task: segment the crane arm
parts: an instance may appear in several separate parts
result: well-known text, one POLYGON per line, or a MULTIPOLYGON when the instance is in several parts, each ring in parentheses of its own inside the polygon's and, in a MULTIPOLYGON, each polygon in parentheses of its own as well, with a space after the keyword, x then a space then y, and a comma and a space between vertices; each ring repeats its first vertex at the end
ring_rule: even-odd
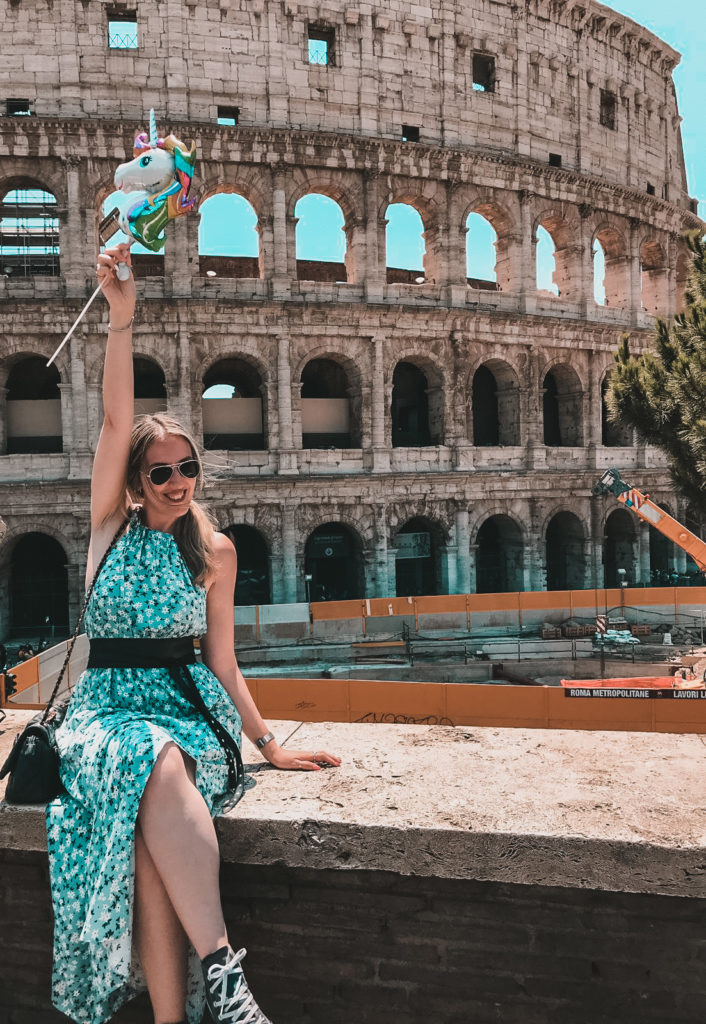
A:
POLYGON ((706 543, 662 509, 645 494, 636 488, 632 488, 621 479, 619 472, 615 469, 607 469, 593 489, 595 495, 610 493, 614 494, 617 500, 632 510, 635 514, 658 530, 678 546, 688 553, 702 571, 706 571, 706 543))

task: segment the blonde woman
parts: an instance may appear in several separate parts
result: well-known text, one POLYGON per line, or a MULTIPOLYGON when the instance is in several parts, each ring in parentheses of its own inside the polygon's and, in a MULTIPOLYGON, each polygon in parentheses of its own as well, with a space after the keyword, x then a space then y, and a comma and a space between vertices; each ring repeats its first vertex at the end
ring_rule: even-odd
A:
POLYGON ((93 465, 87 586, 108 550, 86 610, 85 629, 92 643, 88 670, 80 677, 59 735, 65 793, 49 805, 47 819, 55 924, 53 1000, 58 1009, 80 1023, 103 1024, 147 982, 156 1024, 198 1023, 206 1003, 214 1021, 230 1024, 270 1024, 249 990, 242 968, 243 948, 235 952, 227 935, 219 893, 219 852, 212 818, 233 788, 233 763, 223 752, 242 729, 276 768, 306 770, 341 764, 339 758, 327 753, 281 749, 255 707, 236 661, 233 640, 233 598, 237 552, 193 498, 203 476, 197 446, 175 419, 162 414, 134 420, 131 334, 135 303, 134 279, 120 280, 117 265, 130 265, 129 247, 120 245, 98 257, 97 276, 111 310, 103 378, 104 420, 93 465), (211 725, 185 696, 180 681, 186 671, 214 719, 211 725), (192 637, 200 637, 202 664, 194 663, 192 637), (111 542, 130 511, 129 523, 112 547, 111 542))

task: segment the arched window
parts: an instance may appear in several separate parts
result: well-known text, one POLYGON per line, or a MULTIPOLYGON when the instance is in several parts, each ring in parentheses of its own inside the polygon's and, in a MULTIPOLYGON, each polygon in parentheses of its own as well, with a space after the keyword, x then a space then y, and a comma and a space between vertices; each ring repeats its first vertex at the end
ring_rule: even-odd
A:
POLYGON ((616 229, 610 226, 604 226, 597 231, 593 244, 594 290, 594 301, 598 305, 614 308, 625 308, 629 302, 629 262, 623 237, 616 229))
POLYGON ((221 192, 210 196, 200 204, 198 237, 200 273, 208 277, 245 278, 257 278, 262 277, 260 263, 260 241, 258 229, 258 217, 252 205, 241 194, 221 192))
POLYGON ((392 447, 418 447, 443 444, 443 396, 439 380, 433 382, 435 386, 431 387, 427 374, 415 364, 407 361, 401 361, 394 368, 391 407, 392 429, 392 447))
POLYGON ((655 316, 664 315, 668 310, 668 277, 667 262, 664 250, 660 243, 654 240, 646 240, 640 249, 642 306, 649 313, 655 316))
POLYGON ((12 552, 10 566, 10 612, 11 632, 15 635, 30 635, 37 637, 46 635, 48 626, 53 627, 60 634, 67 634, 69 626, 67 557, 63 548, 55 539, 40 532, 31 532, 19 538, 12 552))
POLYGON ((133 360, 134 384, 135 415, 152 414, 166 411, 167 405, 167 397, 164 373, 159 365, 151 359, 136 356, 133 360))
POLYGON ((269 549, 266 540, 258 530, 248 525, 231 525, 221 531, 234 543, 237 555, 237 576, 234 599, 235 606, 262 605, 271 604, 269 549))
POLYGON ((7 454, 26 453, 54 453, 62 451, 62 426, 60 393, 59 389, 60 377, 55 365, 47 368, 45 357, 31 356, 14 363, 7 378, 7 454))
MULTIPOLYGON (((131 242, 131 260, 136 277, 162 276, 164 272, 164 249, 158 253, 153 252, 121 231, 119 230, 107 241, 107 247, 113 247, 120 244, 131 242)), ((104 219, 117 207, 122 207, 126 199, 126 194, 118 189, 106 197, 101 206, 101 212, 104 219)))
POLYGON ((549 523, 546 536, 546 556, 547 590, 571 590, 585 588, 586 566, 586 555, 585 532, 580 520, 572 513, 563 511, 556 514, 549 523))
POLYGON ((536 247, 536 286, 538 291, 559 295, 559 290, 556 281, 556 250, 552 237, 544 227, 540 226, 537 228, 536 247))
POLYGON ((297 276, 299 280, 310 280, 345 283, 347 279, 346 262, 347 244, 345 230, 345 217, 339 204, 327 196, 319 193, 311 193, 299 199, 295 207, 297 276))
POLYGON ((242 358, 227 358, 219 361, 206 372, 203 381, 202 408, 204 448, 208 450, 263 450, 265 446, 265 428, 262 397, 264 393, 262 378, 256 368, 242 358))
POLYGON ((425 237, 425 226, 419 213, 413 206, 407 203, 393 203, 388 206, 386 212, 386 233, 385 237, 386 255, 386 283, 423 284, 426 278, 425 261, 426 254, 425 237))
POLYGON ((443 538, 439 527, 425 517, 415 517, 405 523, 398 532, 394 540, 396 551, 396 596, 412 596, 433 595, 441 593, 441 550, 443 538))
POLYGON ((468 284, 479 289, 492 290, 498 290, 498 278, 496 268, 498 235, 489 221, 479 213, 473 211, 466 220, 466 271, 468 284))
POLYGON ((492 360, 479 368, 474 375, 472 385, 472 433, 474 445, 481 447, 520 445, 520 416, 518 383, 514 373, 508 365, 499 360, 492 360))
POLYGON ((346 600, 360 598, 365 595, 364 571, 361 540, 354 531, 340 523, 330 522, 317 527, 306 540, 304 561, 308 587, 308 601, 346 600))
POLYGON ((557 214, 550 214, 543 217, 536 231, 536 255, 537 287, 538 291, 548 292, 569 300, 575 299, 580 292, 581 274, 580 259, 575 249, 577 229, 557 214))
POLYGON ((625 570, 624 581, 629 585, 636 583, 637 553, 637 538, 636 519, 632 513, 623 508, 614 510, 606 519, 604 555, 605 587, 619 587, 622 581, 619 569, 625 570))
POLYGON ((606 259, 605 250, 597 237, 593 243, 594 294, 594 300, 597 305, 606 306, 606 290, 605 286, 606 268, 606 259))
POLYGON ((582 410, 583 398, 579 380, 572 368, 565 365, 558 365, 546 374, 543 384, 543 408, 544 444, 548 446, 569 447, 581 446, 583 442, 582 410))
POLYGON ((625 424, 613 421, 609 415, 606 398, 610 383, 610 374, 607 374, 602 383, 601 390, 602 416, 602 444, 607 447, 628 447, 634 445, 634 437, 632 428, 625 424))
POLYGON ((487 519, 479 529, 477 539, 476 572, 476 593, 504 593, 521 591, 524 587, 524 553, 522 535, 519 527, 510 517, 503 515, 495 515, 487 519))
POLYGON ((29 182, 4 193, 0 206, 0 273, 11 278, 23 278, 37 275, 56 276, 60 274, 59 221, 56 211, 57 202, 54 195, 37 184, 29 182))
POLYGON ((360 447, 360 431, 357 417, 351 401, 352 390, 345 368, 332 359, 318 358, 307 363, 302 372, 301 404, 302 444, 306 449, 360 447))

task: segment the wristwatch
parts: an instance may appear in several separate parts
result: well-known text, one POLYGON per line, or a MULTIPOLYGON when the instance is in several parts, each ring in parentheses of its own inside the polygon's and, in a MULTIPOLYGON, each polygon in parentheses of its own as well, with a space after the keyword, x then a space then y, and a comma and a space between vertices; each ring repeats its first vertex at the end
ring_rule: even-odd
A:
POLYGON ((262 749, 270 742, 275 739, 273 732, 267 732, 267 733, 257 739, 256 739, 255 743, 258 749, 262 749))

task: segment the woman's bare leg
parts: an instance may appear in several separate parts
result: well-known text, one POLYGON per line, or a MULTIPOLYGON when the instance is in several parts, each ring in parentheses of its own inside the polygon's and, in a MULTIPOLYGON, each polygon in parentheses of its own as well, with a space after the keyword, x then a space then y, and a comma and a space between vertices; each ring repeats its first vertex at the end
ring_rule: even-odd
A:
POLYGON ((220 898, 219 883, 220 855, 212 819, 205 802, 188 771, 182 752, 176 744, 169 742, 161 751, 142 797, 138 818, 142 837, 178 919, 201 959, 228 943, 220 898))
POLYGON ((186 936, 145 843, 138 823, 135 836, 135 882, 134 935, 152 1005, 155 1024, 174 1024, 185 1019, 187 947, 186 936))

